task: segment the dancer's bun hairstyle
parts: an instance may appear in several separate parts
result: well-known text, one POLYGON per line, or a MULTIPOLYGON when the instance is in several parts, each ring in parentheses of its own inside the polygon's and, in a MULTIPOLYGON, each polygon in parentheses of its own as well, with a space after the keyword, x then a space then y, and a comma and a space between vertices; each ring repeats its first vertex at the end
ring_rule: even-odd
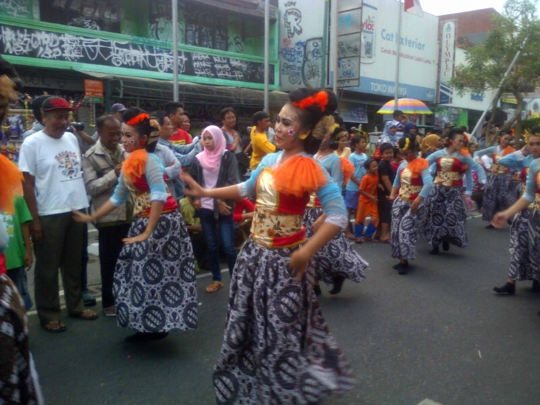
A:
POLYGON ((292 106, 296 107, 299 111, 299 118, 302 129, 310 133, 304 141, 304 148, 306 153, 311 154, 315 154, 319 148, 321 141, 329 132, 333 132, 335 121, 333 115, 336 110, 338 105, 336 96, 332 91, 304 88, 300 88, 289 92, 289 98, 292 106))

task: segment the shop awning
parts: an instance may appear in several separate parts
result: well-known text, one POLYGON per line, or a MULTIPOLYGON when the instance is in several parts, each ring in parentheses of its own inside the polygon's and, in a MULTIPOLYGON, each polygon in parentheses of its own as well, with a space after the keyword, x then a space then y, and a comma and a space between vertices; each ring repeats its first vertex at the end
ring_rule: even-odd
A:
MULTIPOLYGON (((179 82, 179 100, 188 104, 217 104, 223 106, 235 106, 262 107, 264 98, 264 92, 260 90, 222 86, 211 86, 187 82, 179 82)), ((169 101, 173 100, 173 84, 169 81, 106 74, 84 71, 83 73, 92 77, 108 80, 113 98, 137 98, 141 99, 169 101)), ((276 91, 270 91, 270 109, 279 109, 289 101, 287 93, 276 91)))
MULTIPOLYGON (((194 3, 203 4, 212 7, 254 17, 264 18, 264 1, 256 0, 225 0, 227 1, 219 0, 185 0, 194 3)), ((270 5, 270 21, 277 21, 276 15, 277 7, 270 5)))

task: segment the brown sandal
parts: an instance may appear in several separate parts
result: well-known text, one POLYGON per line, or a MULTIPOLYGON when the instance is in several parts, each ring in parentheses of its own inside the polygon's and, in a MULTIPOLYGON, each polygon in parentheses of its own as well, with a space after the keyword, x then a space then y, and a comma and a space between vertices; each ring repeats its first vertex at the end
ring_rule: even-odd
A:
POLYGON ((54 320, 44 324, 42 322, 41 326, 47 331, 53 333, 58 333, 66 331, 66 325, 61 322, 58 320, 54 320))
POLYGON ((95 320, 99 318, 99 316, 96 312, 86 309, 81 312, 82 313, 74 314, 70 314, 71 317, 78 318, 78 319, 90 321, 95 320))
POLYGON ((216 292, 224 286, 224 285, 222 282, 218 281, 214 281, 206 288, 206 292, 210 293, 214 293, 216 292))

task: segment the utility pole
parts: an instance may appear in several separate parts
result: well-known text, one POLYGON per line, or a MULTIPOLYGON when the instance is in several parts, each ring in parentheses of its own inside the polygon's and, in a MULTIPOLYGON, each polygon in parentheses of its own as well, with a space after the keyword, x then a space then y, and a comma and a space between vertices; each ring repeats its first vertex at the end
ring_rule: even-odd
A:
POLYGON ((270 112, 269 107, 269 53, 270 31, 270 0, 265 0, 265 7, 264 14, 265 12, 264 21, 264 110, 268 113, 270 112))
POLYGON ((179 94, 178 71, 178 41, 179 43, 178 34, 178 0, 172 0, 172 18, 173 40, 173 97, 175 102, 179 101, 179 94))

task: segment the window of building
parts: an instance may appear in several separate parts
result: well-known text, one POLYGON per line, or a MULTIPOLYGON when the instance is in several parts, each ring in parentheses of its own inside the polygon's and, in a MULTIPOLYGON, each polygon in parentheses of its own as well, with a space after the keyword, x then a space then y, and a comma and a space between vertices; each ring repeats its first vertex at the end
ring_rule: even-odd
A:
POLYGON ((41 21, 71 26, 77 27, 118 33, 120 32, 121 10, 121 2, 113 0, 39 0, 41 21))
POLYGON ((211 9, 197 4, 190 3, 186 3, 184 12, 185 24, 185 44, 214 49, 224 50, 228 51, 228 17, 221 12, 218 13, 211 9))

